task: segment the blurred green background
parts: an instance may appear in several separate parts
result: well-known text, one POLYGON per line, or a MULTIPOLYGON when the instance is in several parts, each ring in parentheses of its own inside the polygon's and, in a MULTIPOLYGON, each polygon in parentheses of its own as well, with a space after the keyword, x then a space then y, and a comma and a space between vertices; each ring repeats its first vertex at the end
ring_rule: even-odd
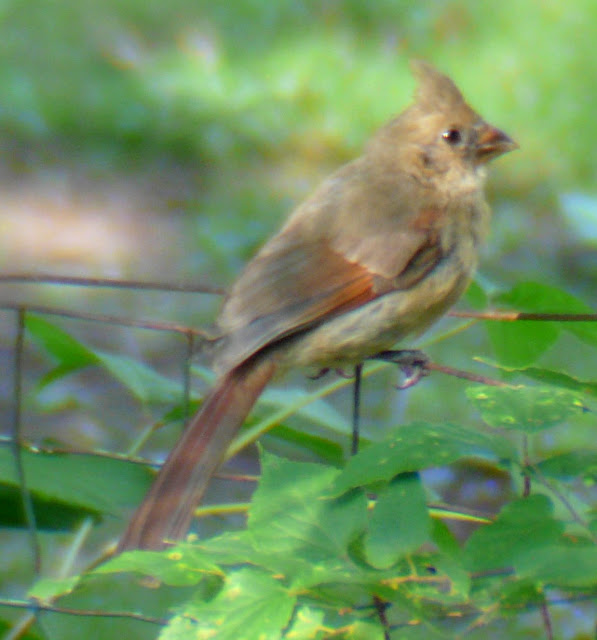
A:
MULTIPOLYGON (((313 2, 294 0, 236 0, 229 2, 130 0, 17 0, 0 4, 0 268, 3 273, 55 273, 183 283, 205 282, 228 285, 250 255, 328 172, 357 155, 370 134, 409 103, 414 86, 407 61, 422 57, 452 76, 471 104, 488 120, 518 140, 521 149, 493 165, 487 191, 495 212, 491 239, 483 257, 479 278, 486 288, 508 288, 525 279, 560 286, 594 304, 597 285, 597 54, 597 4, 591 0, 505 0, 496 4, 469 0, 332 0, 313 2)), ((138 425, 152 421, 151 408, 139 407, 112 382, 92 372, 37 399, 24 417, 28 438, 125 452, 138 425)), ((219 301, 212 296, 1 284, 0 298, 157 321, 165 320, 201 326, 212 320, 219 301)), ((376 437, 403 418, 456 419, 471 412, 464 401, 461 383, 434 376, 405 400, 392 389, 393 372, 386 383, 368 384, 365 429, 376 437)), ((185 346, 167 336, 68 322, 64 328, 101 347, 139 357, 169 375, 181 375, 185 346)), ((432 356, 449 365, 470 368, 472 354, 492 354, 485 333, 478 328, 433 347, 432 356)), ((561 364, 564 357, 579 376, 594 374, 594 363, 583 361, 583 347, 567 343, 546 358, 561 364)), ((32 381, 47 369, 47 362, 32 349, 26 362, 32 381)), ((9 313, 2 316, 3 349, 9 350, 15 319, 9 313)), ((153 453, 162 456, 172 440, 172 434, 158 435, 153 453)), ((2 388, 3 416, 9 413, 13 392, 7 382, 2 388)), ((338 407, 349 415, 349 393, 339 396, 338 407)), ((6 573, 19 573, 15 555, 6 573)), ((2 366, 6 381, 12 375, 8 361, 2 366)), ((549 444, 557 449, 559 434, 549 444)))
POLYGON ((201 278, 226 283, 284 215, 330 170, 356 155, 371 132, 408 103, 413 86, 407 63, 411 57, 424 57, 452 76, 482 115, 518 139, 522 151, 495 166, 489 192, 498 214, 483 271, 500 280, 516 281, 521 271, 592 292, 595 285, 597 130, 594 114, 597 74, 597 7, 589 0, 535 2, 389 1, 266 2, 237 0, 233 3, 108 1, 20 1, 4 3, 1 10, 0 81, 0 128, 3 200, 1 265, 3 269, 66 270, 72 273, 193 281, 201 278))

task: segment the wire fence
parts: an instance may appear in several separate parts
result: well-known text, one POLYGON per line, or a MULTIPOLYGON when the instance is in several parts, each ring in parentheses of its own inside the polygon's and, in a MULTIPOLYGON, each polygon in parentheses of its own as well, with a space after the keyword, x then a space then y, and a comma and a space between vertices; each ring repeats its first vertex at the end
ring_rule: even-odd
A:
MULTIPOLYGON (((183 418, 189 414, 192 402, 191 385, 191 368, 193 356, 198 344, 210 337, 205 331, 174 323, 139 320, 111 315, 67 310, 59 307, 0 301, 0 309, 13 314, 15 330, 11 349, 12 399, 9 428, 0 441, 0 447, 8 450, 12 460, 27 537, 26 546, 31 559, 31 578, 34 584, 44 577, 43 555, 34 497, 29 482, 24 454, 63 456, 94 456, 100 459, 110 459, 144 467, 155 463, 139 455, 102 451, 87 451, 47 445, 28 441, 24 435, 23 424, 25 361, 24 357, 27 331, 27 318, 32 314, 50 318, 66 318, 78 321, 171 333, 185 340, 185 354, 181 361, 182 381, 180 392, 180 402, 183 418)), ((100 609, 80 609, 58 605, 51 596, 47 600, 4 597, 0 597, 0 606, 15 611, 22 610, 26 612, 3 637, 12 640, 27 636, 28 631, 44 611, 76 617, 81 616, 91 618, 126 618, 160 626, 168 623, 167 619, 145 615, 134 611, 107 611, 100 609)), ((208 285, 193 286, 93 278, 80 278, 46 275, 9 274, 0 277, 0 282, 45 284, 94 288, 111 288, 223 295, 224 290, 208 285)), ((597 314, 502 312, 477 313, 452 312, 452 316, 474 321, 481 319, 506 322, 523 321, 544 322, 597 322, 597 314)), ((556 593, 549 601, 539 604, 522 603, 520 611, 536 608, 541 611, 547 636, 551 638, 549 608, 593 601, 594 595, 581 593, 562 596, 556 593)), ((88 518, 75 532, 61 574, 66 577, 74 565, 93 523, 88 518)), ((486 384, 505 385, 502 381, 431 362, 431 370, 486 384)), ((88 566, 92 567, 106 558, 109 551, 107 547, 89 561, 88 566)), ((341 384, 349 385, 349 379, 341 384)))

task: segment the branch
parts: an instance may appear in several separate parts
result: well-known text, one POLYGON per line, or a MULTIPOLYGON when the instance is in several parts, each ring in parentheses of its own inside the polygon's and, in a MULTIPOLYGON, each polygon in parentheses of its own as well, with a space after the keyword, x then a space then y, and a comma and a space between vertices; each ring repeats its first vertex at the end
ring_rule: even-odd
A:
POLYGON ((450 311, 448 315, 455 317, 508 322, 519 321, 547 321, 570 322, 597 322, 597 313, 584 313, 580 314, 566 313, 538 313, 532 312, 498 311, 476 312, 470 311, 450 311))
POLYGON ((49 274, 1 274, 0 283, 16 283, 62 285, 89 287, 131 289, 193 293, 201 293, 213 295, 224 295, 225 291, 223 288, 203 283, 194 285, 166 283, 108 278, 66 276, 49 274))
POLYGON ((492 386, 503 387, 511 387, 512 385, 489 377, 471 373, 466 371, 443 365, 432 362, 427 363, 427 369, 470 381, 492 386))
POLYGON ((89 617, 116 618, 125 618, 143 621, 153 624, 164 626, 169 622, 167 619, 153 617, 133 612, 109 612, 90 609, 79 609, 43 604, 31 601, 0 598, 0 606, 4 606, 19 609, 25 609, 33 611, 41 611, 71 615, 89 617))
POLYGON ((37 313, 41 315, 50 315, 74 319, 80 319, 95 322, 145 329, 163 331, 170 331, 186 335, 192 334, 203 338, 209 341, 214 338, 208 332, 186 326, 173 323, 142 321, 130 319, 109 315, 66 310, 38 305, 34 305, 27 303, 20 303, 8 302, 0 300, 0 310, 7 310, 23 312, 37 313))

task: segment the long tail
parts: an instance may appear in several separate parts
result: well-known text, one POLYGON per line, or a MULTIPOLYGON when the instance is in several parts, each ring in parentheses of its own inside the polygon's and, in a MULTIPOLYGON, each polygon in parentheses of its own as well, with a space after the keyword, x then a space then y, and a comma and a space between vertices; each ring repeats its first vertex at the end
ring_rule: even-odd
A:
POLYGON ((186 535, 195 509, 206 489, 210 479, 220 464, 230 443, 265 386, 273 376, 276 366, 271 359, 265 358, 246 362, 226 374, 213 389, 169 455, 145 498, 133 516, 118 546, 117 552, 134 549, 160 549, 166 547, 166 541, 180 539, 186 535))

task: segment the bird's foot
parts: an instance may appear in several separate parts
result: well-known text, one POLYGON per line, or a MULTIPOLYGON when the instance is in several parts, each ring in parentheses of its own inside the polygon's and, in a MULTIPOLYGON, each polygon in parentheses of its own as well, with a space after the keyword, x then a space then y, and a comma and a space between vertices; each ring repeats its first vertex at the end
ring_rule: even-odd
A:
POLYGON ((419 350, 389 350, 378 353, 368 358, 370 360, 379 360, 389 362, 398 365, 405 377, 404 382, 396 387, 399 389, 406 389, 415 385, 424 377, 430 374, 429 366, 430 360, 426 354, 419 350))

